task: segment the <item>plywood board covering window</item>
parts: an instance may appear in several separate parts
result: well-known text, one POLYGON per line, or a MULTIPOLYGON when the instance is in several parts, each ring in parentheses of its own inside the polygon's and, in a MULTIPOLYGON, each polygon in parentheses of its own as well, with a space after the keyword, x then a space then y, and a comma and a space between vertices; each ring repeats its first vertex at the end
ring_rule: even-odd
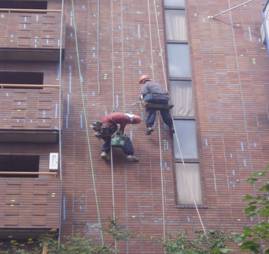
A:
POLYGON ((197 204, 202 204, 202 199, 201 188, 200 177, 199 164, 190 163, 181 164, 183 163, 176 163, 176 177, 178 204, 190 205, 194 205, 194 200, 195 200, 197 204))

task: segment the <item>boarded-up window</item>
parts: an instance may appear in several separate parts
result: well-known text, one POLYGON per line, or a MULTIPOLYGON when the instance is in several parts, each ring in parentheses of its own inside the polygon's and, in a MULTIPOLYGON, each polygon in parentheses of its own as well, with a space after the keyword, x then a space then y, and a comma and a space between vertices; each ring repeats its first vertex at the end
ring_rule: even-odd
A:
POLYGON ((184 10, 167 10, 165 11, 166 25, 166 38, 167 40, 180 41, 186 41, 187 39, 186 19, 184 10))
POLYGON ((165 7, 170 7, 181 8, 185 7, 185 0, 165 0, 164 3, 165 7))
POLYGON ((181 117, 186 116, 190 117, 194 116, 195 112, 194 111, 192 87, 191 81, 172 81, 170 82, 171 94, 171 99, 174 106, 172 110, 173 116, 179 116, 181 117))
POLYGON ((167 45, 168 59, 168 63, 169 77, 179 77, 177 78, 187 77, 187 78, 191 77, 191 68, 190 57, 189 46, 186 44, 178 44, 168 43, 167 45))
POLYGON ((185 161, 186 159, 193 160, 198 160, 197 142, 196 135, 196 127, 195 120, 187 120, 183 119, 185 120, 174 120, 176 135, 174 135, 174 155, 176 159, 180 160, 184 159, 185 161))
POLYGON ((193 205, 195 200, 197 204, 202 204, 202 199, 201 188, 200 177, 199 164, 197 163, 186 163, 184 164, 180 163, 176 163, 176 176, 178 204, 191 205, 193 205))

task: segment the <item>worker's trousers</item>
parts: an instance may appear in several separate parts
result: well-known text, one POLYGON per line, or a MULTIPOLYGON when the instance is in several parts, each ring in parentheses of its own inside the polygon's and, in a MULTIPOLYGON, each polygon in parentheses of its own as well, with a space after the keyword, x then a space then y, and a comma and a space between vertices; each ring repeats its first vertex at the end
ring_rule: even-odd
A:
POLYGON ((149 127, 153 127, 156 117, 157 111, 159 110, 163 120, 166 125, 171 129, 173 128, 173 122, 170 114, 169 109, 160 109, 147 108, 146 110, 147 114, 146 121, 146 126, 149 127))

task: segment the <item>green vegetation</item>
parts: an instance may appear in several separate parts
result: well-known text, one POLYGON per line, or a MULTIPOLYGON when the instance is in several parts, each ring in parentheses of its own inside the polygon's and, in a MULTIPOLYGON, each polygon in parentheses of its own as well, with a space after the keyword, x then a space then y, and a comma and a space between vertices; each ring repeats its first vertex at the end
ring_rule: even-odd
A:
POLYGON ((184 234, 179 234, 177 237, 168 239, 164 244, 165 249, 167 254, 226 254, 231 252, 231 249, 227 248, 226 244, 232 241, 231 237, 229 237, 224 233, 220 231, 213 231, 213 230, 206 233, 202 232, 196 232, 194 239, 190 239, 184 234))
POLYGON ((236 236, 236 241, 238 242, 241 249, 255 254, 269 254, 269 185, 268 176, 269 166, 265 170, 253 173, 248 180, 249 183, 258 189, 257 193, 254 195, 245 195, 244 199, 247 203, 245 210, 245 215, 251 218, 256 221, 250 226, 246 226, 241 234, 236 236))
MULTIPOLYGON (((258 191, 252 195, 248 194, 243 198, 247 203, 245 209, 246 216, 252 218, 253 222, 250 226, 246 226, 240 234, 229 234, 216 230, 209 230, 206 234, 203 232, 196 232, 194 236, 190 237, 183 233, 179 233, 177 236, 169 238, 162 244, 167 254, 219 254, 238 253, 229 248, 235 241, 243 252, 241 253, 264 254, 269 254, 269 185, 268 176, 269 166, 265 170, 253 173, 247 181, 258 191)), ((0 243, 0 254, 39 254, 43 253, 54 254, 115 254, 119 252, 114 246, 114 242, 109 246, 104 246, 83 236, 78 235, 65 238, 60 245, 54 235, 48 235, 36 240, 29 238, 27 242, 21 243, 11 239, 10 242, 0 243)), ((104 232, 110 236, 113 240, 118 242, 123 241, 128 241, 129 239, 142 240, 149 240, 159 243, 163 240, 154 238, 150 236, 136 235, 131 233, 123 226, 119 224, 117 220, 110 220, 108 225, 104 232)))

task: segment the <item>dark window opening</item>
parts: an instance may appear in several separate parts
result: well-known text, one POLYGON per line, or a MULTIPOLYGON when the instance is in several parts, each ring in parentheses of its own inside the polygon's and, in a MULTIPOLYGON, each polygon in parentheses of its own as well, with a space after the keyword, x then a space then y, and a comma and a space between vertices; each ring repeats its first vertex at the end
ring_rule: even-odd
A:
POLYGON ((21 88, 26 89, 24 88, 33 89, 42 89, 43 87, 42 85, 44 81, 44 73, 36 72, 16 72, 0 71, 0 86, 3 88, 21 88), (7 84, 6 86, 3 84, 7 84))
POLYGON ((39 175, 34 173, 39 172, 39 156, 18 155, 0 155, 0 176, 3 177, 34 177, 35 179, 39 175))
POLYGON ((15 9, 47 9, 48 4, 47 1, 33 1, 11 0, 7 0, 5 1, 0 1, 0 8, 15 9))

